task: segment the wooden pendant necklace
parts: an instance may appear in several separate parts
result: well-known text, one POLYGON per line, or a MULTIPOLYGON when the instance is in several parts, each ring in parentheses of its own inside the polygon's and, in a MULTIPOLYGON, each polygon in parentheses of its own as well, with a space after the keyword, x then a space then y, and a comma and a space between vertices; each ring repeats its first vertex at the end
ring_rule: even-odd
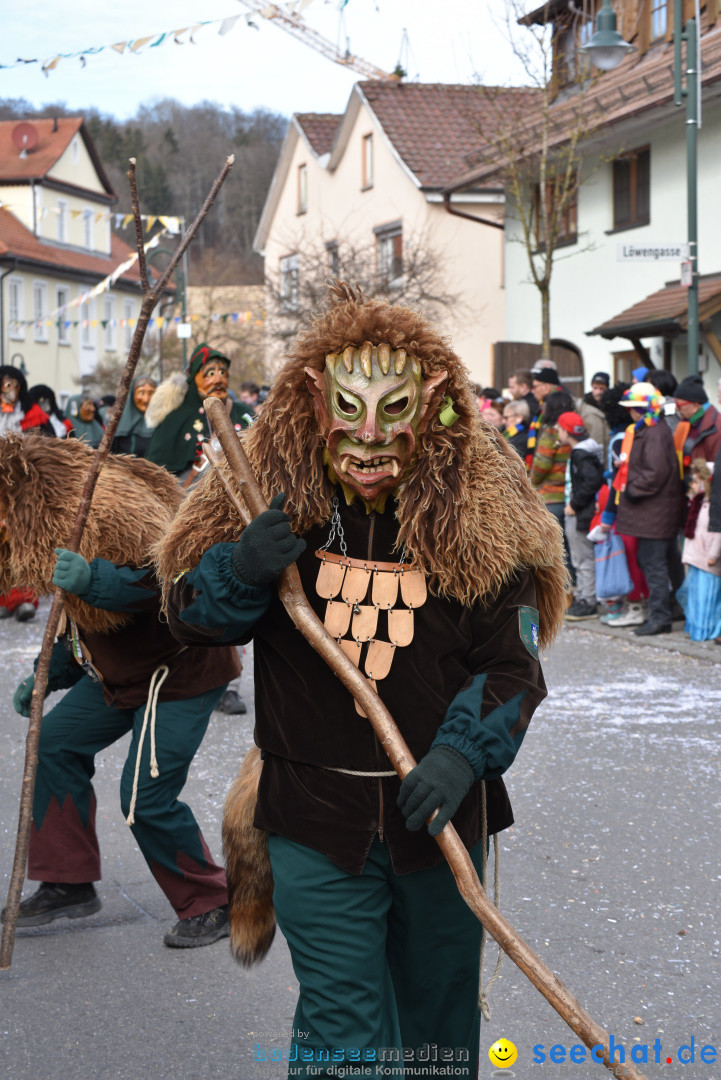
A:
MULTIPOLYGON (((338 498, 334 495, 330 535, 325 545, 314 553, 320 562, 316 586, 317 595, 327 601, 324 624, 329 634, 337 640, 350 660, 363 669, 373 686, 389 674, 396 648, 410 645, 414 636, 414 611, 425 603, 427 596, 426 575, 405 562, 405 547, 398 563, 349 558, 340 516, 338 498), (328 551, 337 534, 341 555, 328 551), (383 636, 383 622, 388 632, 383 636)), ((356 711, 364 715, 356 701, 356 711)))

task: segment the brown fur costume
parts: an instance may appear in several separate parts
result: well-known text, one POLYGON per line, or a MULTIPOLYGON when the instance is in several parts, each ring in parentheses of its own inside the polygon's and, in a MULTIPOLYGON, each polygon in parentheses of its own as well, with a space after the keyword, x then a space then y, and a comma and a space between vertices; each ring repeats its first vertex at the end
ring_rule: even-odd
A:
MULTIPOLYGON (((11 584, 26 586, 41 594, 53 592, 52 577, 57 557, 54 549, 68 543, 82 489, 95 451, 81 441, 48 439, 43 437, 7 435, 0 440, 0 520, 6 520, 4 544, 0 538, 0 581, 4 588, 11 584)), ((138 458, 111 455, 103 465, 93 497, 90 512, 80 545, 80 553, 89 561, 98 556, 118 564, 140 567, 149 563, 151 546, 162 537, 183 497, 174 478, 160 467, 138 458)), ((126 624, 130 616, 92 607, 69 593, 64 604, 70 617, 87 631, 107 632, 126 624)))
MULTIPOLYGON (((259 416, 242 441, 267 499, 284 490, 285 505, 298 535, 330 519, 332 490, 322 459, 324 444, 303 368, 324 369, 326 356, 367 341, 403 349, 420 360, 424 378, 445 369, 449 377, 443 393, 451 395, 459 420, 445 428, 436 415, 419 438, 416 456, 397 493, 398 549, 405 545, 413 565, 426 570, 431 591, 469 605, 495 598, 520 568, 533 571, 540 615, 539 639, 542 648, 552 641, 561 624, 566 603, 566 577, 560 528, 531 486, 521 459, 479 416, 471 385, 461 360, 418 313, 380 301, 364 299, 346 285, 335 286, 331 304, 295 342, 259 416)), ((273 888, 268 866, 257 866, 254 881, 249 880, 248 857, 236 856, 235 846, 244 841, 255 800, 255 789, 236 781, 225 805, 224 831, 231 910, 231 947, 243 964, 261 958, 273 888), (254 882, 265 903, 249 902, 254 882), (234 867, 244 869, 243 881, 234 872, 234 867), (252 944, 257 929, 259 945, 252 944)), ((196 567, 203 553, 215 543, 237 540, 243 528, 218 479, 210 473, 192 492, 158 549, 158 568, 167 588, 180 571, 196 567)))

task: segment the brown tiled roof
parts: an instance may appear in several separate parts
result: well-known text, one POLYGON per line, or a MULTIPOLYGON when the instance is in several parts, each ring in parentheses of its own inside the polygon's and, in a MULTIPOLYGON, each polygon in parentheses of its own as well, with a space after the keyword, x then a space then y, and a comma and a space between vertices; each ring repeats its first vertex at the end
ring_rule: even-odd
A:
POLYGON ((101 182, 108 193, 114 199, 115 195, 93 143, 88 134, 82 118, 61 118, 31 119, 27 122, 35 128, 38 134, 38 143, 23 159, 12 140, 12 133, 20 120, 0 121, 0 183, 26 183, 32 180, 43 180, 65 151, 75 134, 79 132, 91 157, 101 182))
MULTIPOLYGON (((609 339, 615 337, 635 337, 671 335, 687 328, 688 320, 688 288, 677 284, 669 284, 595 328, 587 333, 591 335, 599 335, 609 339)), ((721 309, 721 273, 699 277, 699 316, 701 320, 709 318, 721 309)))
POLYGON ((505 95, 523 101, 535 93, 527 88, 486 88, 482 91, 474 85, 391 83, 380 81, 362 81, 358 85, 373 112, 401 158, 424 188, 442 188, 467 167, 466 158, 469 152, 482 146, 487 137, 486 131, 493 114, 489 96, 505 95))
POLYGON ((296 114, 295 118, 302 128, 316 155, 321 156, 330 152, 339 124, 343 118, 342 114, 332 114, 310 113, 308 114, 296 114))
MULTIPOLYGON (((134 250, 111 233, 111 254, 107 256, 82 252, 75 249, 57 247, 41 241, 12 214, 6 208, 0 208, 0 260, 16 257, 20 260, 55 268, 59 271, 66 270, 96 276, 101 279, 111 274, 116 267, 130 257, 134 250)), ((137 262, 118 279, 122 281, 138 284, 140 280, 137 262)))
MULTIPOLYGON (((614 70, 602 73, 595 84, 586 92, 584 104, 593 131, 601 131, 619 122, 672 102, 674 93, 673 72, 673 42, 651 47, 643 56, 633 52, 614 70)), ((454 189, 492 181, 502 167, 503 155, 493 160, 486 149, 481 153, 471 151, 454 179, 446 185, 454 189)), ((708 30, 704 11, 702 15, 702 80, 704 88, 721 81, 721 24, 708 30)), ((551 109, 550 147, 562 145, 574 124, 578 100, 577 93, 557 99, 551 109)), ((522 139, 531 154, 536 150, 541 132, 541 122, 530 113, 522 139)))

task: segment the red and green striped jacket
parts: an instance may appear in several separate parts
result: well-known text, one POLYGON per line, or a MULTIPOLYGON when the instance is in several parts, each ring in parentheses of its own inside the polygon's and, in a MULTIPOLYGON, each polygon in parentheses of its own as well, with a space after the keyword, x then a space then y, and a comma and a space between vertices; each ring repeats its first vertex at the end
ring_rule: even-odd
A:
POLYGON ((559 444, 557 436, 557 426, 543 428, 537 442, 530 473, 531 482, 536 488, 546 504, 565 502, 565 479, 566 465, 571 448, 559 444))

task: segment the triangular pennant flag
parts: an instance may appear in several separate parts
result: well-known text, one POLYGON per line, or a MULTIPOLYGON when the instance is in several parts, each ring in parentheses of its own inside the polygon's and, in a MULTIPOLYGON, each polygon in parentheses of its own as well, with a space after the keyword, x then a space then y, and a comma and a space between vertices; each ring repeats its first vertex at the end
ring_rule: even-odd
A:
POLYGON ((168 35, 164 32, 164 33, 160 34, 156 40, 152 43, 151 47, 156 47, 162 44, 165 39, 168 35))
POLYGON ((219 35, 224 35, 232 30, 240 17, 239 15, 234 16, 223 19, 223 20, 219 29, 219 35))
POLYGON ((157 219, 156 215, 147 215, 146 222, 147 220, 147 230, 151 230, 157 219))
POLYGON ((122 55, 124 52, 129 42, 119 42, 111 46, 115 51, 122 55))
POLYGON ((152 35, 137 39, 134 41, 130 42, 130 50, 135 53, 136 53, 152 40, 153 35, 152 35))
POLYGON ((42 66, 43 73, 47 76, 48 73, 56 68, 59 62, 60 57, 56 56, 55 58, 50 61, 46 61, 42 66))

